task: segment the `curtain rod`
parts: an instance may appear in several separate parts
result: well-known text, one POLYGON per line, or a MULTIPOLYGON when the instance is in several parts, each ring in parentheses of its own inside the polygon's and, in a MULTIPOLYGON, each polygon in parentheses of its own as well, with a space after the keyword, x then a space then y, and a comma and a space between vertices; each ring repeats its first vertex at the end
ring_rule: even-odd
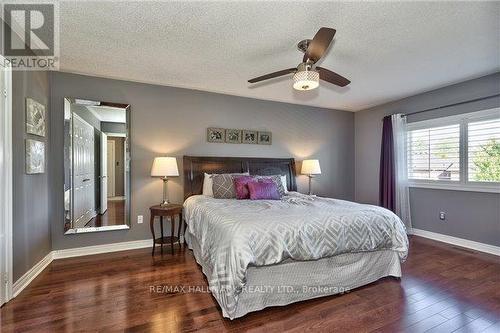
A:
POLYGON ((470 100, 466 101, 459 102, 446 105, 427 109, 418 111, 417 112, 407 113, 403 114, 403 116, 407 116, 421 113, 436 110, 454 106, 480 101, 491 98, 495 97, 500 96, 500 93, 496 93, 498 94, 495 94, 483 97, 470 100))

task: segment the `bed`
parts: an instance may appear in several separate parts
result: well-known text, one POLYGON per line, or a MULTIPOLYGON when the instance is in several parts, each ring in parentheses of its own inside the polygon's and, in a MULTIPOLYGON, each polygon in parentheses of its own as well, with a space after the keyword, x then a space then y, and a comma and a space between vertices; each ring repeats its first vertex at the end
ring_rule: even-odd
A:
POLYGON ((383 208, 340 200, 308 196, 296 192, 295 163, 293 159, 266 158, 204 157, 184 156, 184 188, 185 192, 184 215, 186 226, 185 239, 207 279, 210 290, 222 309, 223 316, 232 319, 271 306, 281 306, 308 299, 342 293, 388 276, 401 277, 400 263, 406 259, 408 248, 408 241, 403 223, 395 214, 383 208), (248 172, 252 175, 286 175, 288 192, 281 200, 251 200, 217 199, 202 195, 203 173, 237 173, 248 172))

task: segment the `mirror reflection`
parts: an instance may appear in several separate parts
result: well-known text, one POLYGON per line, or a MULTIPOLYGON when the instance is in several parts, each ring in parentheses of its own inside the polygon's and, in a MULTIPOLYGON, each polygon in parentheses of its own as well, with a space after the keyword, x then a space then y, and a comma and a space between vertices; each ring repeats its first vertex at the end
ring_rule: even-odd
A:
POLYGON ((123 229, 128 229, 130 224, 129 218, 130 204, 130 184, 129 116, 129 106, 124 104, 66 98, 64 108, 64 165, 65 177, 64 200, 65 214, 64 229, 66 234, 123 229))

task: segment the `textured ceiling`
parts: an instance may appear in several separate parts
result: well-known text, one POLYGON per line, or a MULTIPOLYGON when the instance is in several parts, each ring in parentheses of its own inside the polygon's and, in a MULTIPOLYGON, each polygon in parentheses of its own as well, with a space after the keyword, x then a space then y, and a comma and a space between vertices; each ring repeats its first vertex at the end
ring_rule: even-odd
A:
POLYGON ((61 66, 62 71, 216 92, 262 99, 354 111, 498 71, 500 67, 500 2, 364 2, 297 2, 293 3, 269 2, 79 2, 70 1, 60 4, 61 66), (343 89, 324 82, 319 89, 308 92, 293 91, 291 76, 272 80, 252 86, 246 82, 249 78, 298 65, 302 55, 295 47, 299 40, 312 37, 321 25, 338 29, 333 44, 321 65, 349 78, 353 82, 343 89))

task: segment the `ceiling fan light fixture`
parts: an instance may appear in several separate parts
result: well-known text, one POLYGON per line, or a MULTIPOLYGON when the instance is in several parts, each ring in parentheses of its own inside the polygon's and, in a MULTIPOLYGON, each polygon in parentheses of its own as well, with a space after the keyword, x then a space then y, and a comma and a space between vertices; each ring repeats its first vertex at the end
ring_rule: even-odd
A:
POLYGON ((300 91, 313 90, 319 86, 319 73, 314 70, 304 70, 302 71, 298 71, 294 74, 293 79, 294 81, 293 88, 300 91))

